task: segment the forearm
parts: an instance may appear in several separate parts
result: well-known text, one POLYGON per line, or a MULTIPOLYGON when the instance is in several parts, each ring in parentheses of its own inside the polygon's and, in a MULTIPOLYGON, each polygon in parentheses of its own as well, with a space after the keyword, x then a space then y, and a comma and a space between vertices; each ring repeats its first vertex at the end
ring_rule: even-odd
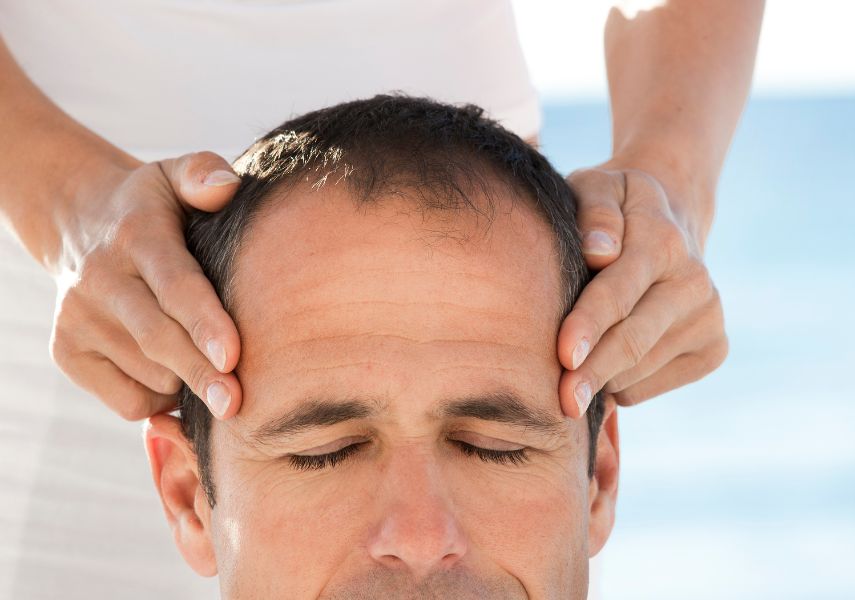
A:
POLYGON ((94 193, 118 178, 121 173, 141 163, 76 122, 48 99, 27 77, 17 64, 0 37, 0 121, 3 125, 0 137, 0 217, 15 234, 30 254, 43 265, 50 268, 61 248, 57 224, 73 217, 73 203, 94 193))
POLYGON ((641 12, 629 19, 617 8, 612 9, 605 27, 605 50, 613 124, 613 156, 625 164, 629 163, 672 181, 675 186, 693 190, 686 199, 704 239, 712 220, 716 186, 722 166, 750 88, 764 4, 763 0, 669 0, 659 7, 641 12))

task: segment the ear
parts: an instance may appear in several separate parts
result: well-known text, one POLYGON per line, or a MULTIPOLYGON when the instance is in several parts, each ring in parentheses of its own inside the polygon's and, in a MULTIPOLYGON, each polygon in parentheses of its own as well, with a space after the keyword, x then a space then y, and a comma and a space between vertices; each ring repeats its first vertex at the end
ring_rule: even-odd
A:
POLYGON ((612 395, 604 395, 604 416, 597 442, 595 472, 589 486, 589 557, 595 556, 605 544, 613 528, 618 487, 619 463, 619 441, 616 403, 612 395))
POLYGON ((176 544, 184 559, 201 576, 213 576, 218 574, 210 531, 211 511, 199 479, 197 461, 192 447, 183 434, 179 419, 168 414, 157 414, 147 420, 144 433, 145 444, 155 485, 160 496, 166 517, 176 544))

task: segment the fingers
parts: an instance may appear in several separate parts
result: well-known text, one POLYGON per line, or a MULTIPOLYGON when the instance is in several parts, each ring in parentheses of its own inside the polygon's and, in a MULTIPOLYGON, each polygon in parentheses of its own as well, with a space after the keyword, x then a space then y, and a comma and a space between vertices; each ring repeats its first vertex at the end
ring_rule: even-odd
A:
POLYGON ((663 369, 679 356, 695 353, 706 355, 708 366, 708 372, 715 370, 723 361, 727 353, 727 339, 724 333, 723 315, 719 298, 717 292, 713 298, 698 310, 683 318, 682 322, 673 326, 656 344, 637 365, 611 378, 603 389, 607 392, 614 393, 623 391, 663 369))
POLYGON ((130 377, 104 356, 92 351, 75 353, 73 352, 59 360, 54 359, 71 380, 97 397, 119 415, 128 420, 139 420, 154 414, 174 409, 176 405, 176 397, 172 394, 159 394, 130 377))
MULTIPOLYGON (((621 255, 596 275, 583 292, 559 330, 558 355, 562 365, 571 371, 562 375, 560 386, 561 403, 571 416, 583 414, 592 395, 616 378, 625 377, 606 387, 606 391, 618 391, 617 383, 628 386, 640 385, 668 366, 676 357, 696 350, 705 339, 716 348, 712 341, 716 335, 723 336, 721 317, 710 326, 711 338, 700 337, 685 344, 675 336, 683 319, 708 304, 713 313, 720 304, 700 253, 700 246, 687 224, 678 218, 663 187, 657 179, 642 171, 623 169, 621 181, 608 169, 590 169, 574 174, 573 178, 589 189, 600 188, 599 195, 607 198, 609 185, 615 187, 610 197, 626 196, 614 202, 623 213, 621 255)), ((606 217, 580 217, 580 223, 609 226, 609 210, 600 209, 595 215, 606 213, 606 217)), ((664 375, 656 380, 664 385, 664 375)), ((716 362, 707 358, 706 365, 716 362)))
POLYGON ((241 389, 236 377, 231 373, 223 374, 214 369, 209 360, 197 349, 186 330, 178 323, 163 312, 145 282, 137 279, 136 284, 130 283, 117 289, 111 297, 113 312, 136 341, 143 353, 150 359, 168 368, 184 380, 194 393, 208 405, 214 415, 219 418, 229 418, 239 410, 241 399, 241 389))
POLYGON ((602 335, 611 327, 628 316, 638 301, 653 284, 658 276, 657 265, 644 254, 637 252, 624 254, 620 259, 596 275, 583 291, 569 314, 564 320, 559 331, 558 342, 558 357, 563 366, 568 369, 577 369, 587 357, 589 352, 599 341, 602 335))
POLYGON ((576 370, 565 372, 562 376, 558 394, 563 398, 573 399, 578 416, 584 413, 593 395, 602 388, 611 377, 633 367, 644 358, 674 321, 675 317, 669 301, 676 293, 669 285, 657 284, 652 287, 637 304, 631 314, 606 332, 589 356, 576 370))
POLYGON ((724 360, 727 354, 727 344, 726 340, 703 349, 699 352, 679 356, 651 376, 613 395, 621 406, 631 406, 698 380, 719 366, 724 360))
POLYGON ((185 208, 194 208, 211 212, 220 210, 231 200, 241 180, 234 172, 229 163, 222 157, 212 152, 204 152, 189 153, 178 158, 161 160, 157 163, 171 186, 174 195, 185 208))
POLYGON ((112 327, 94 324, 90 333, 91 339, 81 340, 87 347, 100 349, 122 372, 158 394, 166 396, 175 394, 180 390, 181 381, 177 375, 165 367, 152 361, 143 354, 136 342, 119 323, 111 323, 112 327))
POLYGON ((70 379, 100 396, 109 406, 127 418, 141 418, 175 402, 174 395, 183 379, 201 399, 206 400, 216 416, 228 418, 238 411, 242 398, 236 375, 229 373, 237 364, 240 350, 237 329, 199 266, 187 250, 183 229, 187 209, 218 210, 229 202, 241 181, 223 158, 211 152, 201 152, 140 166, 93 200, 74 227, 64 232, 66 249, 62 279, 57 280, 59 292, 51 344, 51 357, 70 379))
POLYGON ((202 271, 200 266, 186 248, 182 241, 174 244, 154 243, 141 244, 132 258, 135 267, 156 298, 164 312, 181 324, 199 350, 207 356, 212 365, 225 374, 235 368, 239 358, 240 348, 239 334, 231 317, 225 310, 211 283, 202 271))
POLYGON ((567 182, 574 190, 577 200, 577 222, 582 238, 582 250, 589 268, 598 270, 612 264, 621 253, 624 236, 624 218, 622 207, 626 192, 626 182, 622 171, 609 171, 595 168, 574 171, 567 178, 567 182))

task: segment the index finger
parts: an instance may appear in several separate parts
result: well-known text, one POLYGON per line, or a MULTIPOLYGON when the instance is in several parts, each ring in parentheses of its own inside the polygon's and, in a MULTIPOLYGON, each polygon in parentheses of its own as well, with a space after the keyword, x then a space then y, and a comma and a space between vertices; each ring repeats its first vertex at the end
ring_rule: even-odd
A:
POLYGON ((558 357, 564 368, 572 370, 577 369, 607 330, 627 317, 644 294, 659 278, 661 261, 628 246, 616 261, 595 275, 583 290, 577 301, 560 327, 558 338, 558 357))
POLYGON ((211 362, 218 371, 226 373, 234 369, 238 361, 240 352, 239 334, 231 316, 227 313, 211 283, 184 244, 183 242, 151 244, 142 244, 133 255, 133 262, 143 279, 151 289, 163 311, 178 322, 189 334, 194 344, 211 362))

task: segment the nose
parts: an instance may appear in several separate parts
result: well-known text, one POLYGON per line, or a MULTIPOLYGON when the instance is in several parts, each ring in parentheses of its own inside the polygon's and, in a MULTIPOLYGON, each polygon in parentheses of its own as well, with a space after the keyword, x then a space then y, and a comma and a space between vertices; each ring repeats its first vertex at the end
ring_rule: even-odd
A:
POLYGON ((376 495, 379 518, 375 532, 368 544, 369 553, 373 559, 388 568, 408 571, 420 579, 436 571, 451 568, 466 554, 468 543, 457 517, 441 472, 432 456, 405 456, 406 450, 400 450, 397 457, 390 461, 376 495))

